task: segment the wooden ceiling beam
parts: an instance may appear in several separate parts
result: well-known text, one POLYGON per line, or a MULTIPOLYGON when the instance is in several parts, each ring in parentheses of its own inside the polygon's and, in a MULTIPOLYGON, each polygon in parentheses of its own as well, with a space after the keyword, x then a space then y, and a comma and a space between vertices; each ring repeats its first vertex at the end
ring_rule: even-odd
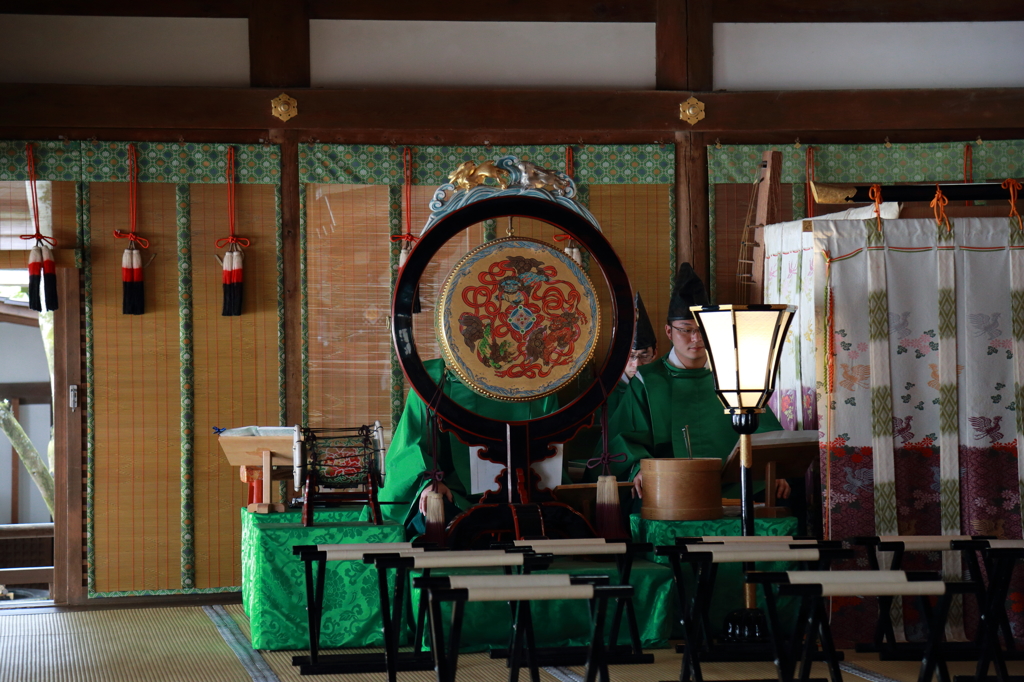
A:
MULTIPOLYGON (((565 0, 555 3, 544 0, 522 0, 504 3, 451 5, 442 7, 419 0, 390 0, 385 3, 352 2, 348 0, 308 0, 309 17, 313 19, 361 20, 450 21, 588 22, 654 23, 657 18, 659 0, 565 0)), ((803 0, 714 0, 713 4, 713 22, 782 23, 813 22, 933 22, 1024 21, 1024 5, 1017 0, 987 0, 967 3, 962 0, 837 0, 827 3, 814 3, 803 0)), ((6 0, 0 7, 0 13, 52 15, 243 18, 249 17, 250 0, 90 0, 6 0)), ((289 0, 278 1, 290 5, 289 0)))
POLYGON ((714 22, 773 23, 801 23, 810 22, 833 23, 892 22, 953 22, 1024 21, 1024 4, 1017 0, 987 0, 968 3, 961 0, 902 0, 895 2, 888 0, 832 0, 828 3, 810 2, 806 0, 717 0, 714 4, 714 22))
POLYGON ((5 0, 0 6, 0 14, 53 15, 82 16, 100 16, 202 18, 246 18, 249 13, 250 0, 147 0, 143 3, 136 0, 92 0, 85 2, 78 0, 5 0))
POLYGON ((797 135, 821 131, 852 130, 970 130, 974 136, 990 129, 1021 128, 1019 112, 1024 109, 1024 88, 727 92, 693 92, 705 105, 706 117, 692 127, 679 120, 679 104, 690 96, 690 91, 619 91, 412 89, 284 89, 298 101, 298 115, 285 124, 272 116, 270 103, 283 89, 7 84, 4 93, 11 106, 0 108, 0 128, 158 129, 181 130, 319 129, 340 133, 366 131, 442 132, 453 131, 637 132, 658 134, 673 131, 710 133, 794 131, 797 135))

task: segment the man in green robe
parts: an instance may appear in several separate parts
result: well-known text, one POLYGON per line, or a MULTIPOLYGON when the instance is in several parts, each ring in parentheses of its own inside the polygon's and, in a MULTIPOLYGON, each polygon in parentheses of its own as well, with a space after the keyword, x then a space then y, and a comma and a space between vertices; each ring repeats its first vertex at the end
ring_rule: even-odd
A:
POLYGON ((636 321, 632 345, 628 361, 623 373, 607 400, 608 415, 612 415, 627 393, 630 382, 636 374, 639 367, 653 362, 657 357, 657 340, 652 326, 639 292, 634 296, 634 302, 636 313, 636 321))
MULTIPOLYGON (((403 523, 414 535, 425 531, 423 497, 431 481, 430 472, 434 469, 432 451, 432 426, 428 418, 426 404, 414 391, 410 391, 399 423, 394 432, 387 455, 384 485, 379 494, 379 501, 404 503, 382 505, 382 512, 386 520, 403 523)), ((440 432, 438 438, 437 469, 441 478, 437 483, 437 491, 444 497, 446 522, 478 502, 482 495, 471 493, 470 448, 450 432, 440 432)), ((554 411, 558 401, 552 396, 525 402, 506 402, 490 399, 478 394, 460 381, 450 370, 444 380, 444 393, 462 407, 484 417, 506 421, 519 421, 536 418, 554 411)), ((443 359, 425 361, 424 366, 434 383, 440 385, 444 366, 443 359)))
MULTIPOLYGON (((621 461, 610 463, 611 472, 621 481, 633 480, 635 495, 642 498, 643 493, 640 460, 649 457, 717 457, 726 460, 738 440, 730 415, 726 414, 715 392, 714 378, 707 364, 707 352, 697 324, 689 310, 689 306, 706 304, 708 300, 702 283, 688 262, 680 266, 664 330, 672 345, 670 352, 659 360, 639 368, 617 409, 611 414, 609 429, 610 438, 609 454, 625 454, 621 461)), ((777 430, 783 428, 770 410, 760 415, 758 432, 777 430)), ((777 496, 784 499, 789 496, 790 486, 784 479, 778 479, 777 496)), ((722 489, 724 497, 739 497, 739 484, 733 484, 722 489)), ((591 469, 590 477, 595 479, 599 471, 591 469)), ((755 493, 763 489, 763 482, 755 486, 755 493)))

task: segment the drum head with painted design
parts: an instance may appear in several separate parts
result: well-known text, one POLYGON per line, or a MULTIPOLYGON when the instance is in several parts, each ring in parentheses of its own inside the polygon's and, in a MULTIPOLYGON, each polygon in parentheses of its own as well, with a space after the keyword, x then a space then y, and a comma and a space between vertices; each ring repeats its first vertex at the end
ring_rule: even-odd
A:
POLYGON ((600 311, 593 286, 580 266, 560 250, 542 242, 524 238, 512 237, 487 242, 466 255, 447 277, 438 299, 436 324, 441 348, 446 362, 468 386, 482 395, 506 401, 530 400, 554 393, 578 374, 594 352, 600 326, 600 311))

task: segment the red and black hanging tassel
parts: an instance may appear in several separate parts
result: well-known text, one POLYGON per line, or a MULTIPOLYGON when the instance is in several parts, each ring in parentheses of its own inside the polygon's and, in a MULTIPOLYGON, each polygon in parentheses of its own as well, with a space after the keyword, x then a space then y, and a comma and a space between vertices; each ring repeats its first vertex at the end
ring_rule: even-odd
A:
POLYGON ((27 143, 26 148, 27 161, 35 234, 20 235, 21 240, 35 239, 35 244, 30 251, 28 264, 29 276, 29 303, 32 310, 42 312, 44 300, 47 311, 58 310, 55 263, 52 249, 56 246, 54 238, 41 234, 36 181, 35 164, 32 143, 27 143), (43 292, 42 301, 40 295, 40 284, 42 284, 43 292))
MULTIPOLYGON (((404 232, 390 237, 391 242, 401 242, 401 249, 399 255, 399 269, 404 267, 413 246, 419 238, 412 234, 411 199, 413 172, 412 147, 405 147, 403 151, 404 180, 403 191, 403 220, 405 228, 404 232)), ((418 286, 414 295, 412 313, 421 313, 421 305, 418 286)))
POLYGON ((148 248, 149 241, 137 235, 138 177, 138 165, 136 149, 133 144, 128 144, 130 231, 113 230, 113 237, 129 239, 129 243, 122 256, 122 313, 126 315, 144 315, 144 296, 141 248, 148 248))
POLYGON ((227 247, 222 263, 223 303, 222 316, 240 316, 242 312, 243 252, 241 247, 247 247, 251 244, 248 239, 236 236, 235 231, 235 153, 233 147, 228 147, 227 158, 227 179, 229 226, 230 233, 229 237, 219 239, 216 243, 217 248, 227 247))

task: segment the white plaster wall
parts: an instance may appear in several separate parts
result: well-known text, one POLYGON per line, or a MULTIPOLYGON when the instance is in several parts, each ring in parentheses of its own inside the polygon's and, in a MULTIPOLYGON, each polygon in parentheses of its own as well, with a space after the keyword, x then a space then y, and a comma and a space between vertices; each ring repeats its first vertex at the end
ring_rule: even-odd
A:
POLYGON ((923 23, 818 24, 814 23, 770 24, 723 23, 714 25, 714 88, 732 90, 811 89, 1024 87, 1024 22, 923 23))
MULTIPOLYGON (((50 381, 39 328, 0 322, 0 383, 16 383, 50 381)), ((51 521, 49 513, 36 486, 22 465, 19 474, 19 523, 44 523, 51 521)), ((51 409, 49 405, 25 405, 20 407, 20 420, 33 443, 45 458, 50 435, 51 409)), ((11 523, 11 466, 12 448, 7 438, 0 431, 0 524, 11 523)))
POLYGON ((60 16, 32 15, 0 15, 0 82, 33 83, 199 86, 249 86, 248 26, 245 19, 60 16))
POLYGON ((633 23, 386 21, 314 20, 310 22, 311 80, 314 87, 376 86, 432 86, 653 89, 655 82, 655 47, 654 24, 633 23))

